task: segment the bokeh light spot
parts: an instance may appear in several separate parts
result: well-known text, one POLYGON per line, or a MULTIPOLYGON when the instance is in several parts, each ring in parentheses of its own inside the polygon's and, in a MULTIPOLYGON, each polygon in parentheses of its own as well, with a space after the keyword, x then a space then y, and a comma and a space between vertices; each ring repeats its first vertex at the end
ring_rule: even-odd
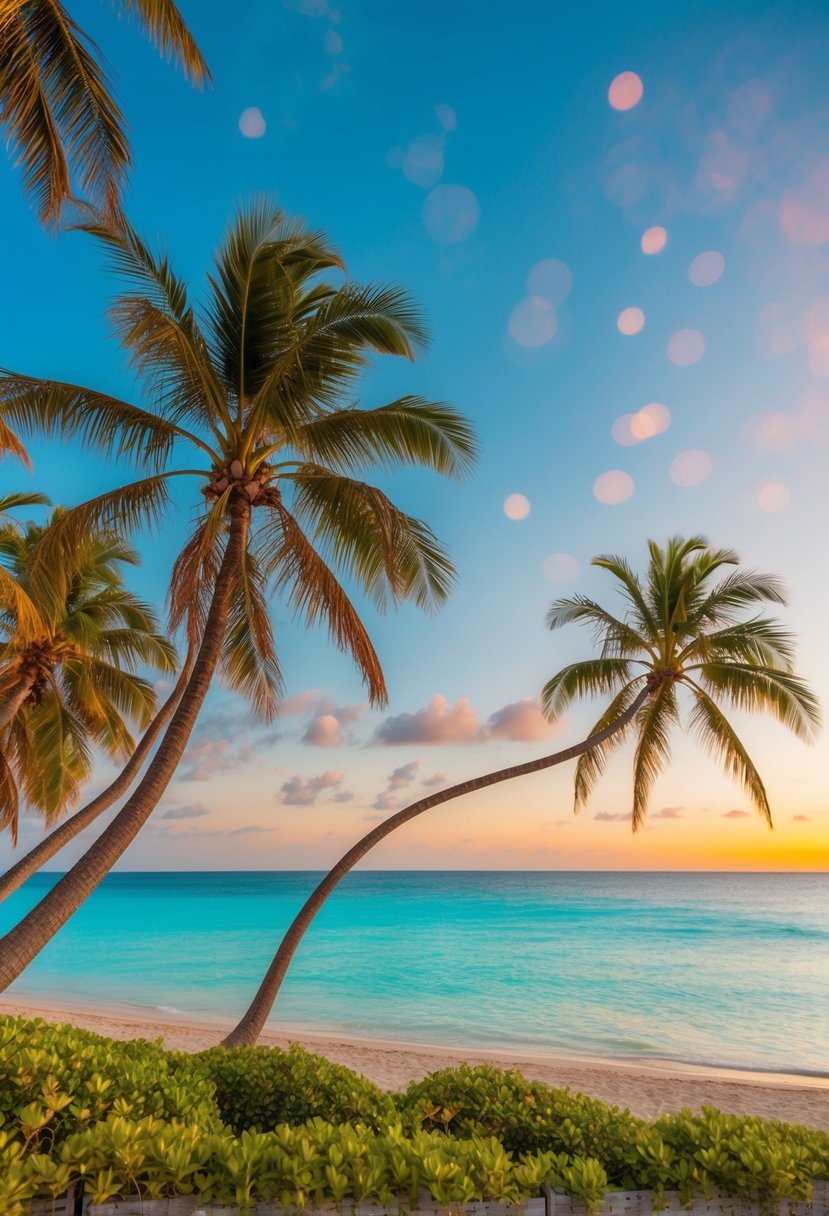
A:
POLYGON ((579 571, 579 563, 571 554, 564 552, 553 552, 543 561, 543 572, 548 581, 555 583, 568 582, 573 580, 579 571))
POLYGON ((624 471, 616 470, 611 470, 600 475, 594 483, 593 492, 598 501, 606 505, 618 505, 630 498, 634 491, 634 482, 631 476, 624 471))
POLYGON ((645 316, 643 311, 637 307, 627 307, 619 315, 616 322, 618 330, 624 335, 631 336, 638 334, 644 326, 645 322, 645 316))
POLYGON ((725 260, 722 254, 712 250, 700 254, 692 260, 688 270, 688 278, 693 285, 700 287, 707 287, 713 285, 721 276, 725 268, 725 260))
POLYGON ((766 513, 776 513, 786 509, 791 504, 791 494, 784 483, 772 481, 765 484, 761 487, 757 495, 757 506, 766 513))
POLYGON ((797 346, 796 324, 785 301, 774 301, 759 309, 754 338, 755 346, 761 357, 776 358, 791 353, 797 346))
POLYGON ((239 130, 246 138, 253 139, 259 138, 265 134, 266 128, 266 124, 263 116, 260 110, 256 107, 247 107, 241 114, 238 121, 239 130))
POLYGON ((430 188, 440 180, 444 169, 444 150, 442 136, 427 134, 417 138, 407 148, 403 158, 402 171, 407 180, 423 188, 430 188))
POLYGON ((513 493, 506 498, 503 504, 503 510, 505 515, 512 520, 521 520, 527 517, 532 509, 529 500, 523 495, 519 493, 513 493))
POLYGON ((519 345, 530 348, 544 345, 554 337, 557 330, 557 320, 556 315, 549 301, 540 296, 530 296, 521 301, 513 310, 508 323, 508 333, 519 345))
POLYGON ((329 29, 326 33, 324 39, 324 48, 327 54, 334 56, 341 54, 343 49, 343 41, 341 36, 335 31, 329 29))
POLYGON ((440 104, 435 107, 435 113, 442 128, 446 132, 451 132, 455 130, 457 126, 457 118, 454 109, 448 105, 444 104, 440 104))
POLYGON ((649 403, 632 416, 630 424, 630 430, 635 439, 641 441, 646 440, 667 430, 671 423, 671 415, 667 407, 660 403, 649 403))
POLYGON ((667 351, 669 360, 677 366, 689 366, 699 361, 703 356, 705 349, 705 339, 699 331, 692 329, 683 329, 674 334, 669 341, 667 351))
POLYGON ((659 226, 655 226, 647 229, 642 235, 640 245, 643 253, 650 255, 655 255, 661 252, 666 247, 668 236, 667 230, 663 227, 659 226))
POLYGON ((528 274, 526 285, 528 293, 533 296, 540 296, 547 300, 555 308, 565 301, 572 289, 573 279, 572 273, 567 265, 559 259, 551 258, 539 261, 528 274))
POLYGON ((703 483, 711 474, 713 467, 713 461, 707 452, 695 449, 691 449, 681 453, 675 458, 670 467, 669 474, 674 484, 680 487, 694 487, 703 483))
POLYGON ((809 368, 813 374, 822 378, 829 378, 829 296, 814 300, 804 312, 801 319, 801 328, 807 349, 809 368))
POLYGON ((614 78, 608 90, 608 99, 612 108, 618 111, 626 111, 635 107, 643 97, 644 87, 641 79, 634 71, 625 71, 614 78))
POLYGON ((461 185, 444 184, 434 187, 424 201, 422 213, 425 227, 430 237, 438 243, 447 244, 456 243, 467 239, 476 228, 480 218, 480 208, 475 194, 469 189, 461 185))
POLYGON ((627 413, 618 417, 614 422, 611 429, 611 433, 614 440, 622 446, 632 446, 638 443, 639 439, 634 435, 631 426, 632 421, 635 416, 631 413, 627 413))

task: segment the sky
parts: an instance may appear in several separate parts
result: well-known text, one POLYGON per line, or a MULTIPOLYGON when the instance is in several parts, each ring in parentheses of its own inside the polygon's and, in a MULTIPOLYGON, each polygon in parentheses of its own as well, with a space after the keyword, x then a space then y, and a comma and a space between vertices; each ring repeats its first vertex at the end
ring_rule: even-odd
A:
MULTIPOLYGON (((361 385, 360 404, 373 407, 408 392, 451 402, 474 420, 483 449, 479 469, 461 486, 418 471, 377 478, 399 506, 423 517, 449 546, 459 574, 452 598, 435 617, 408 607, 384 617, 355 595, 383 663, 391 696, 387 711, 372 711, 349 660, 272 604, 287 693, 278 722, 264 726, 227 690, 212 691, 178 774, 152 819, 119 864, 122 869, 323 869, 385 815, 436 788, 543 754, 584 738, 601 707, 581 704, 552 726, 539 715, 540 688, 560 666, 591 654, 591 636, 575 626, 550 634, 544 616, 553 598, 584 592, 618 609, 610 576, 589 565, 596 553, 617 552, 642 569, 648 540, 700 533, 786 581, 791 603, 780 615, 799 638, 798 667, 829 704, 826 519, 829 491, 829 22, 819 3, 524 3, 340 0, 249 0, 232 12, 215 0, 183 0, 180 6, 208 60, 215 84, 195 91, 105 4, 76 14, 106 54, 131 131, 135 163, 127 210, 139 230, 168 248, 178 271, 199 291, 229 217, 242 199, 263 191, 336 242, 354 280, 402 283, 423 307, 433 340, 419 361, 379 360, 361 385)), ((776 826, 770 832, 739 789, 688 736, 677 733, 671 766, 655 787, 646 827, 630 833, 631 750, 622 749, 579 817, 572 816, 572 767, 567 765, 439 807, 394 835, 366 860, 373 869, 826 869, 829 862, 829 764, 825 739, 810 748, 769 720, 733 717, 766 782, 776 826)), ((43 234, 7 161, 0 163, 4 273, 0 365, 142 399, 107 328, 106 308, 115 284, 87 237, 43 234)), ((5 489, 37 488, 70 505, 120 482, 124 471, 71 447, 33 442, 34 475, 4 463, 5 489)), ((158 534, 136 538, 144 562, 131 582, 161 609, 172 562, 192 517, 193 501, 183 497, 158 534)), ((20 847, 39 840, 42 824, 27 817, 20 847)), ((102 787, 115 770, 102 760, 89 793, 102 787)), ((63 855, 71 863, 89 838, 63 855)))

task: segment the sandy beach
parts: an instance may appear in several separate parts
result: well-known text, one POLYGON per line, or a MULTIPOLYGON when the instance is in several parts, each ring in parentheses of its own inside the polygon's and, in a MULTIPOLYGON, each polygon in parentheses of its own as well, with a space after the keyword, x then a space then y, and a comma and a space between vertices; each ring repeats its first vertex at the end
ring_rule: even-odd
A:
MULTIPOLYGON (((463 1062, 519 1069, 528 1077, 581 1092, 624 1107, 647 1119, 686 1107, 697 1110, 706 1103, 732 1113, 749 1114, 801 1123, 829 1131, 829 1079, 794 1074, 753 1072, 709 1068, 669 1061, 649 1061, 645 1064, 602 1059, 477 1050, 464 1051, 442 1046, 323 1036, 292 1030, 288 1033, 265 1033, 259 1042, 284 1048, 292 1041, 365 1075, 384 1089, 397 1089, 438 1069, 463 1062)), ((199 1022, 171 1015, 143 1016, 133 1013, 78 1008, 44 1001, 21 1002, 7 999, 0 1001, 0 1013, 33 1016, 71 1023, 117 1039, 161 1038, 170 1049, 197 1051, 219 1042, 224 1026, 221 1022, 199 1022)))

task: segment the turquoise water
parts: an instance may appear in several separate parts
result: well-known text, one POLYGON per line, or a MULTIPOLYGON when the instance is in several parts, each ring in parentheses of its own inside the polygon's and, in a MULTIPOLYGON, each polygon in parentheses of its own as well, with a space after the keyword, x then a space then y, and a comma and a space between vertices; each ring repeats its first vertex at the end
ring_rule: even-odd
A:
MULTIPOLYGON (((829 1073, 829 875, 364 872, 349 876, 318 917, 296 956, 271 1022, 341 1034, 460 1045, 676 1060, 829 1073)), ((284 930, 320 875, 279 873, 112 874, 9 992, 75 1002, 227 1017, 244 1011, 284 930)), ((56 878, 37 876, 0 908, 0 930, 7 928, 56 878)))

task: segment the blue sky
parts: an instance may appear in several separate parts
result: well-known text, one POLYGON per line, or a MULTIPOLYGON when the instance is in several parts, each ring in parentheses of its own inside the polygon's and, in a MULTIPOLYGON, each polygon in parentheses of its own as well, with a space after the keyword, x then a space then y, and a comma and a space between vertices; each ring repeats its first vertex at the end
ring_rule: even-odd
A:
MULTIPOLYGON (((213 694, 184 771, 123 866, 259 868, 326 865, 379 815, 423 791, 423 779, 455 780, 528 757, 549 746, 530 702, 554 669, 590 650, 586 633, 547 634, 543 615, 555 594, 609 595, 608 581, 588 564, 596 552, 617 551, 641 565, 646 538, 701 532, 787 580, 793 602, 785 617, 801 638, 801 666, 827 701, 829 669, 824 620, 829 429, 829 22, 817 4, 448 4, 251 0, 230 18, 226 5, 181 4, 215 75, 212 91, 196 93, 105 5, 77 14, 107 54, 131 131, 136 165, 128 205, 134 224, 169 247, 179 272, 199 284, 234 206, 252 192, 266 191, 335 239, 354 279, 399 281, 419 299, 433 334, 431 350, 415 364, 380 362, 362 387, 366 406, 409 392, 453 402, 476 421, 482 444, 481 468, 462 488, 413 472, 382 481, 402 506, 425 517, 452 549, 460 579, 451 603, 434 619, 407 608, 385 619, 364 607, 392 692, 387 715, 368 714, 357 676, 321 635, 305 635, 274 605, 291 711, 272 730, 258 729, 228 694, 213 694), (623 73, 636 73, 645 91, 630 109, 613 108, 608 89, 623 73), (617 325, 626 308, 644 313, 642 330, 626 336, 617 325), (661 253, 643 253, 643 234, 654 227, 668 234, 661 253), (514 494, 527 499, 529 514, 509 519, 503 505, 514 494), (667 429, 631 445, 630 415, 640 435, 670 419, 667 429)), ((629 755, 611 769, 588 811, 571 823, 569 773, 560 771, 439 812, 376 853, 376 865, 669 868, 825 866, 829 856, 826 744, 809 750, 767 722, 738 722, 767 780, 779 827, 773 836, 749 813, 741 793, 686 741, 677 739, 675 764, 655 792, 651 827, 632 841, 627 823, 629 755)), ((110 281, 94 246, 77 234, 50 239, 38 228, 5 161, 0 167, 5 223, 5 297, 0 364, 33 374, 83 382, 129 397, 135 392, 104 323, 110 281)), ((36 485, 69 504, 117 482, 122 473, 72 450, 33 444, 35 479, 5 465, 7 486, 36 485)), ((138 588, 158 604, 189 516, 185 500, 158 537, 142 538, 138 588)), ((598 712, 590 706, 576 710, 551 738, 567 743, 582 735, 598 712)))

